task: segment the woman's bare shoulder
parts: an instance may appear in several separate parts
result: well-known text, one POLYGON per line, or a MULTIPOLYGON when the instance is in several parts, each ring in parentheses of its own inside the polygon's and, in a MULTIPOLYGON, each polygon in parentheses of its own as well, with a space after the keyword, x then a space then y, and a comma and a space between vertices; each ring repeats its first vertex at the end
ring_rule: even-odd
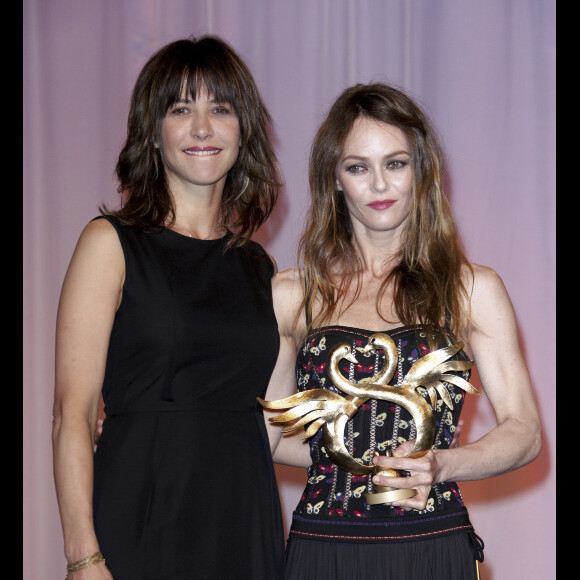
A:
POLYGON ((124 275, 124 256, 120 240, 115 228, 107 219, 94 219, 85 226, 78 239, 69 268, 86 274, 91 271, 98 272, 100 276, 111 275, 121 279, 124 275))
POLYGON ((95 218, 86 224, 79 238, 79 241, 106 243, 118 245, 119 241, 118 235, 115 228, 111 223, 111 222, 103 217, 99 218, 95 218))
POLYGON ((467 304, 466 310, 469 315, 469 334, 473 337, 473 333, 480 333, 492 336, 495 332, 492 327, 513 324, 514 315, 513 306, 505 284, 499 274, 492 268, 478 264, 471 264, 471 271, 466 267, 463 273, 463 278, 467 291, 467 304))
POLYGON ((493 268, 479 264, 471 263, 471 270, 466 266, 462 269, 462 274, 464 282, 472 299, 491 298, 499 293, 503 295, 506 291, 504 283, 500 276, 493 268))
MULTIPOLYGON (((295 327, 294 321, 301 318, 297 316, 302 304, 303 296, 303 281, 300 268, 291 268, 280 272, 274 276, 272 284, 274 308, 278 322, 279 329, 282 335, 295 337, 303 329, 295 327)), ((301 323, 297 326, 301 328, 301 323)))
POLYGON ((297 268, 289 268, 276 274, 273 279, 273 290, 289 297, 295 294, 302 295, 303 284, 301 272, 302 273, 301 269, 297 268))

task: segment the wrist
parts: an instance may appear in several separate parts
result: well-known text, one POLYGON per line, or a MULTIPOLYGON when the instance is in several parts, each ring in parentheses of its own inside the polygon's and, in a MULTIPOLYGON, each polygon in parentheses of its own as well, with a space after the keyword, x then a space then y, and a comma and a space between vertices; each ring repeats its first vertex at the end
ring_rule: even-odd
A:
POLYGON ((68 561, 66 571, 67 574, 65 578, 69 578, 69 575, 75 572, 86 569, 100 563, 105 563, 105 559, 100 551, 96 551, 98 552, 91 553, 76 561, 72 562, 68 561))
POLYGON ((94 541, 78 542, 78 541, 70 544, 65 547, 65 557, 68 563, 79 561, 87 556, 100 551, 96 538, 94 541))
POLYGON ((446 457, 450 450, 444 449, 434 449, 433 452, 435 460, 435 465, 434 474, 433 485, 443 482, 448 481, 448 475, 446 471, 446 457))

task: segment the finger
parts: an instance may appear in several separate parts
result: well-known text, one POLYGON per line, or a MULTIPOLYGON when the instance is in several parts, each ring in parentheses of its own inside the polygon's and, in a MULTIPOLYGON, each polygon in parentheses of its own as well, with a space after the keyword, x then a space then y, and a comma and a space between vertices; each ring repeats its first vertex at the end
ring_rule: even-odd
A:
POLYGON ((378 456, 374 462, 374 464, 387 470, 394 470, 410 472, 410 471, 417 472, 429 471, 431 464, 430 458, 427 455, 419 458, 399 457, 378 456))
POLYGON ((417 486, 414 488, 417 492, 416 495, 410 498, 403 499, 393 502, 392 503, 393 507, 398 507, 404 509, 405 511, 416 510, 423 510, 426 508, 431 488, 417 486))
POLYGON ((423 500, 413 501, 411 498, 406 500, 401 500, 398 502, 393 502, 391 506, 401 509, 405 511, 411 511, 415 510, 420 511, 425 509, 427 504, 427 500, 423 500))
POLYGON ((372 477, 372 482, 376 485, 387 487, 402 488, 410 488, 414 487, 410 481, 410 477, 395 477, 384 475, 377 474, 372 477))
POLYGON ((400 463, 405 459, 383 456, 379 456, 381 457, 376 457, 372 462, 382 470, 380 471, 395 470, 400 469, 400 463))
POLYGON ((410 440, 404 442, 396 448, 393 452, 393 457, 404 457, 409 454, 412 450, 415 444, 415 440, 410 440))

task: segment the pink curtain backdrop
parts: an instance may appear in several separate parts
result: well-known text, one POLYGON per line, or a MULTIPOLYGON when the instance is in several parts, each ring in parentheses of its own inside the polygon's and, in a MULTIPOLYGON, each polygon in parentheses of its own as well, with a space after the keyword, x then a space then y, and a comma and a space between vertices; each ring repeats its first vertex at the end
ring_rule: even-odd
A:
MULTIPOLYGON (((484 580, 544 580, 555 577, 555 57, 555 0, 292 0, 24 0, 24 223, 24 289, 23 480, 24 580, 62 577, 65 563, 51 464, 51 421, 55 318, 60 287, 78 235, 102 203, 118 204, 113 168, 124 137, 130 92, 138 72, 151 53, 165 43, 184 36, 217 33, 231 43, 248 62, 275 121, 272 135, 285 179, 285 192, 273 216, 257 236, 283 269, 294 265, 297 239, 307 205, 307 163, 311 139, 327 108, 343 88, 355 82, 386 81, 403 87, 421 103, 435 123, 446 151, 451 202, 470 261, 494 267, 502 277, 512 298, 544 428, 544 446, 538 459, 524 469, 489 480, 460 485, 476 529, 486 542, 484 580)), ((494 425, 493 411, 485 398, 468 397, 464 443, 478 438, 494 425)), ((277 467, 286 526, 306 480, 303 470, 277 467)))

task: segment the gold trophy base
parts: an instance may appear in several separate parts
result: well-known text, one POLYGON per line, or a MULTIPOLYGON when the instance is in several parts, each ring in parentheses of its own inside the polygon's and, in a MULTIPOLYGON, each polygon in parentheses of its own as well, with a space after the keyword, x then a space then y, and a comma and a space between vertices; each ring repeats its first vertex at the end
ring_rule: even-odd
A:
POLYGON ((368 505, 384 504, 412 497, 416 495, 416 490, 411 488, 398 488, 383 486, 374 486, 378 493, 371 493, 365 494, 365 500, 368 505))
MULTIPOLYGON (((400 488, 385 486, 375 485, 373 486, 377 493, 369 493, 365 494, 365 500, 368 505, 372 505, 389 503, 396 501, 413 497, 417 494, 417 490, 410 488, 400 488)), ((383 468, 377 465, 374 468, 372 475, 380 475, 390 477, 400 477, 399 470, 383 468)), ((392 453, 389 449, 385 455, 391 457, 392 453)), ((373 455, 378 456, 378 452, 375 451, 373 455)))

